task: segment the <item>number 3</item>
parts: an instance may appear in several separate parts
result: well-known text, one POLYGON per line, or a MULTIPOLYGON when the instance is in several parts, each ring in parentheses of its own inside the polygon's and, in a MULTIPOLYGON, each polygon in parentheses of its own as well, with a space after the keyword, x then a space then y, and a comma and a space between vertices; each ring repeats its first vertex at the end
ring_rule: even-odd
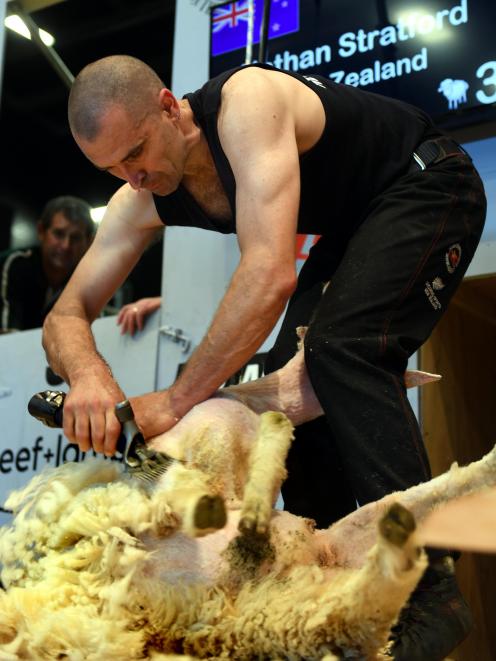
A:
POLYGON ((483 104, 490 104, 496 102, 496 61, 488 61, 479 66, 476 72, 477 78, 482 78, 488 71, 491 72, 489 76, 482 81, 484 85, 494 85, 495 89, 493 95, 487 95, 485 91, 481 90, 478 90, 475 95, 478 101, 483 104))

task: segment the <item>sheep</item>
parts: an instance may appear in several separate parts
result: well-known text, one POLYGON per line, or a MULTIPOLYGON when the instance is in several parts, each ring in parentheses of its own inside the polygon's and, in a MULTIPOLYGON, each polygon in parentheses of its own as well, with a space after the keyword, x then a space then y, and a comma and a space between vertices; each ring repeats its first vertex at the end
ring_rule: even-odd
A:
POLYGON ((427 564, 414 530, 414 517, 420 521, 433 506, 467 492, 495 484, 496 451, 469 467, 456 468, 439 478, 365 506, 325 530, 314 530, 312 522, 266 506, 284 473, 283 458, 291 438, 291 426, 282 412, 264 412, 259 419, 254 447, 248 454, 247 483, 243 493, 237 494, 238 482, 225 482, 225 476, 213 476, 206 485, 204 472, 212 457, 202 457, 206 442, 214 445, 220 422, 223 426, 220 456, 239 451, 228 442, 241 438, 226 429, 255 414, 241 400, 263 410, 271 403, 288 412, 295 423, 318 413, 318 404, 308 383, 302 360, 297 357, 288 371, 265 378, 257 401, 255 383, 245 384, 195 407, 174 429, 151 442, 156 449, 172 451, 191 465, 176 464, 150 489, 126 477, 118 463, 101 460, 65 465, 35 478, 23 492, 12 495, 7 505, 17 512, 12 525, 0 533, 1 578, 7 589, 0 596, 0 659, 157 659, 180 653, 196 658, 384 659, 388 634, 427 564), (205 536, 193 537, 178 528, 174 490, 196 490, 187 471, 197 472, 201 488, 224 491, 228 505, 226 526, 205 536), (265 473, 265 452, 273 453, 278 467, 265 473), (270 438, 273 433, 279 438, 275 445, 270 438))
POLYGON ((457 109, 458 105, 467 101, 467 97, 466 95, 469 84, 463 80, 455 80, 448 78, 443 80, 442 80, 437 91, 443 94, 447 98, 449 105, 449 109, 457 109))
POLYGON ((270 537, 238 534, 241 511, 229 510, 226 527, 208 536, 192 538, 174 528, 167 530, 156 511, 157 489, 148 491, 123 475, 119 465, 102 460, 81 464, 67 464, 39 478, 23 493, 10 498, 16 513, 13 525, 1 532, 0 557, 3 567, 2 578, 8 590, 0 595, 0 659, 152 659, 157 654, 183 653, 195 658, 339 659, 346 658, 384 659, 388 633, 427 564, 415 535, 413 515, 420 520, 439 503, 496 483, 496 449, 482 460, 463 468, 453 467, 447 474, 360 508, 326 530, 313 530, 311 522, 282 511, 271 514, 270 537))

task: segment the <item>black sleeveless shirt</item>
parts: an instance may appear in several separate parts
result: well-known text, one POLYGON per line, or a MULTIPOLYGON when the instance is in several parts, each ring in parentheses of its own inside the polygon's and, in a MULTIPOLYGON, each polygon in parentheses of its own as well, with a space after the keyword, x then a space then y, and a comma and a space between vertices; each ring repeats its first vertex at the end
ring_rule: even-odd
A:
MULTIPOLYGON (((353 232, 367 214, 367 210, 376 197, 407 170, 414 150, 423 140, 440 135, 430 119, 422 110, 402 102, 346 85, 336 83, 317 75, 306 76, 277 69, 269 65, 256 64, 252 65, 292 76, 316 92, 322 102, 326 119, 325 128, 317 143, 308 151, 300 156, 301 191, 297 232, 315 234, 333 234, 346 240, 353 232)), ((204 133, 232 212, 232 221, 220 220, 207 215, 183 186, 167 196, 154 196, 157 212, 165 224, 197 227, 224 233, 236 232, 236 214, 235 205, 236 183, 231 167, 222 149, 217 129, 217 120, 222 88, 225 82, 243 67, 239 67, 223 73, 207 82, 200 90, 184 95, 190 104, 196 121, 204 133)))

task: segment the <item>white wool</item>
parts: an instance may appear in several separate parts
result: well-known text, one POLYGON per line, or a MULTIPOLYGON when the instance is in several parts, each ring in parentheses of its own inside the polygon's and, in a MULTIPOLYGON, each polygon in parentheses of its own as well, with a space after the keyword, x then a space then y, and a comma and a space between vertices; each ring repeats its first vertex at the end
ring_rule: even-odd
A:
MULTIPOLYGON (((71 489, 60 488, 57 472, 37 483, 38 496, 46 502, 45 495, 50 494, 51 507, 33 507, 33 498, 28 499, 9 529, 2 531, 0 539, 0 558, 4 565, 2 578, 9 587, 7 592, 0 594, 0 659, 55 660, 60 654, 71 661, 85 661, 177 658, 178 647, 192 658, 210 656, 220 658, 263 656, 278 659, 304 657, 309 659, 332 658, 333 651, 325 641, 331 639, 343 648, 364 635, 371 622, 350 613, 355 591, 361 589, 362 574, 343 570, 330 585, 323 570, 316 566, 295 567, 281 577, 270 575, 259 581, 247 582, 234 592, 222 587, 172 585, 147 574, 147 561, 150 555, 139 540, 140 531, 156 534, 152 521, 160 494, 143 490, 127 481, 110 482, 106 485, 90 483, 87 468, 75 464, 62 470, 64 480, 71 472, 83 491, 71 496, 71 489), (44 533, 38 538, 24 536, 35 531, 44 533), (63 528, 65 534, 49 531, 53 526, 63 528), (340 624, 348 618, 346 628, 340 624)), ((388 628, 383 622, 373 643, 385 642, 388 628)), ((101 467, 95 462, 96 473, 101 467)))
POLYGON ((81 464, 66 464, 58 471, 51 471, 34 480, 24 491, 17 493, 9 500, 18 510, 13 527, 0 530, 0 556, 4 565, 2 576, 5 585, 29 585, 37 582, 46 575, 60 583, 70 579, 70 571, 79 571, 95 562, 99 562, 109 538, 109 529, 116 527, 138 535, 154 526, 150 518, 150 496, 144 489, 140 489, 130 481, 108 482, 121 477, 123 468, 100 459, 81 464), (52 567, 53 559, 49 551, 60 551, 71 548, 71 553, 62 555, 56 567, 52 567), (86 540, 93 539, 89 549, 86 540))
MULTIPOLYGON (((283 458, 290 440, 291 428, 279 413, 262 414, 255 451, 251 452, 242 508, 216 536, 180 543, 185 534, 175 534, 178 522, 168 500, 175 490, 204 492, 204 480, 221 483, 216 474, 209 476, 208 465, 225 466, 223 453, 229 450, 232 464, 236 458, 236 446, 218 448, 209 455, 203 442, 200 447, 201 468, 177 465, 157 488, 145 488, 127 478, 116 463, 102 460, 66 465, 40 476, 10 500, 17 512, 11 526, 0 531, 0 560, 6 592, 0 592, 0 659, 53 660, 62 657, 72 661, 199 658, 237 659, 260 658, 334 661, 338 658, 386 659, 382 653, 390 628, 425 567, 425 557, 419 557, 413 536, 399 549, 385 534, 355 569, 336 567, 334 550, 313 555, 315 538, 334 532, 331 544, 339 543, 338 523, 331 531, 311 533, 296 516, 300 528, 271 527, 274 556, 262 555, 263 563, 253 570, 247 550, 253 530, 264 531, 269 519, 273 485, 284 476, 283 458), (226 546, 214 553, 219 538, 229 540, 238 518, 247 536, 228 547, 223 557, 222 571, 211 573, 217 584, 202 579, 208 570, 198 561, 198 583, 174 580, 177 558, 179 570, 188 569, 207 548, 206 558, 214 565, 226 546), (299 543, 308 554, 298 553, 299 543)), ((434 502, 494 482, 495 451, 482 461, 395 495, 420 513, 434 502)), ((391 496, 349 515, 340 528, 345 544, 346 531, 358 526, 361 536, 367 538, 373 511, 380 511, 391 496)), ((223 412, 234 410, 231 402, 221 404, 223 412)), ((208 431, 214 441, 215 424, 208 431)), ((280 512, 271 521, 280 520, 280 512)))
MULTIPOLYGON (((38 476, 23 490, 10 496, 9 503, 16 513, 12 526, 0 532, 0 558, 3 565, 2 580, 8 589, 0 604, 0 650, 4 653, 22 654, 27 658, 56 658, 59 653, 72 658, 142 658, 146 651, 173 652, 177 645, 175 640, 184 638, 181 626, 203 620, 199 613, 205 609, 216 621, 227 600, 221 591, 205 592, 206 587, 190 588, 178 596, 177 588, 161 584, 146 575, 149 555, 139 539, 142 534, 161 536, 169 534, 178 524, 170 506, 182 501, 190 492, 191 510, 210 482, 227 488, 232 503, 235 490, 230 470, 218 470, 205 473, 194 467, 174 466, 157 489, 145 488, 125 477, 119 464, 103 460, 88 460, 83 464, 67 464, 38 476), (74 621, 81 621, 80 627, 74 627, 74 621)), ((233 450, 235 442, 245 458, 257 428, 255 415, 237 403, 224 402, 219 406, 209 405, 208 414, 196 410, 197 421, 204 421, 204 433, 197 436, 188 431, 190 460, 201 469, 232 469, 241 456, 233 450), (236 413, 236 422, 247 422, 247 431, 231 431, 222 412, 236 413), (205 434, 217 450, 212 454, 210 443, 203 442, 205 434)), ((291 424, 281 425, 282 414, 275 414, 274 424, 282 430, 273 437, 269 433, 267 449, 279 480, 284 470, 283 461, 291 435, 291 424), (277 436, 284 437, 278 450, 277 436)), ((273 483, 262 454, 257 462, 266 495, 265 517, 270 519, 273 483)), ((245 468, 235 476, 241 490, 245 468)), ((270 423, 261 426, 270 432, 270 423)))
POLYGON ((126 608, 130 586, 136 568, 148 555, 135 535, 152 528, 150 494, 128 481, 100 484, 121 476, 122 470, 99 459, 84 465, 70 464, 37 478, 22 492, 14 495, 11 501, 19 510, 12 526, 0 531, 0 557, 3 565, 2 580, 10 588, 8 593, 0 593, 0 654, 15 654, 14 658, 50 659, 65 653, 68 659, 84 660, 143 658, 143 632, 136 627, 130 628, 126 608))

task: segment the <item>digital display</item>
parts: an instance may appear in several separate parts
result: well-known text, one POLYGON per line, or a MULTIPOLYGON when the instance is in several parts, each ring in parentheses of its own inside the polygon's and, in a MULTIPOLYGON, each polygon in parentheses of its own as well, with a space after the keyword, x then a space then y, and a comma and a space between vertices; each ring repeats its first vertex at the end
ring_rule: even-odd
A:
MULTIPOLYGON (((358 0, 272 0, 270 18, 267 61, 278 68, 306 74, 317 73, 332 80, 403 100, 424 109, 442 126, 454 126, 481 121, 494 115, 496 104, 496 0, 426 0, 418 3, 413 0, 384 0, 377 2, 358 0)), ((210 77, 244 63, 249 21, 249 1, 222 3, 211 10, 211 44, 210 77)), ((264 0, 254 0, 253 33, 253 57, 257 55, 264 0)))

